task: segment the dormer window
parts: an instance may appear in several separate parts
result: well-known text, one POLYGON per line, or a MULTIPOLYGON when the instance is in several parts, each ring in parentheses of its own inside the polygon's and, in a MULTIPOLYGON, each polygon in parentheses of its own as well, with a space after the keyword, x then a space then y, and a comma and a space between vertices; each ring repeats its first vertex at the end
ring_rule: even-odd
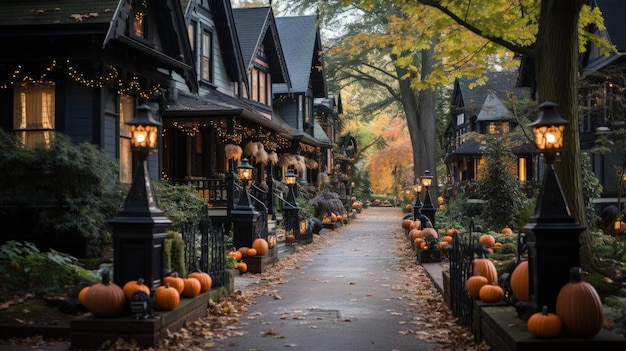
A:
POLYGON ((140 11, 136 11, 133 17, 133 33, 137 36, 143 38, 145 38, 145 31, 144 27, 145 25, 144 20, 145 14, 140 11))
POLYGON ((147 32, 148 26, 147 22, 148 18, 148 8, 146 0, 133 0, 131 3, 131 16, 129 19, 129 25, 131 28, 131 33, 136 37, 144 39, 148 39, 148 34, 147 32))

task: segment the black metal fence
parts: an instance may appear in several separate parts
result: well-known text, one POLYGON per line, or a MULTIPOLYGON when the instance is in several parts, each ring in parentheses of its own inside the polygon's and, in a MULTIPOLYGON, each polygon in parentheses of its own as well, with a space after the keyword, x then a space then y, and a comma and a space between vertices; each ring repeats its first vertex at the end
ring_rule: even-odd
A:
POLYGON ((473 301, 465 289, 465 282, 473 273, 473 248, 474 244, 471 233, 467 234, 460 234, 454 235, 452 243, 452 249, 450 253, 450 307, 454 315, 460 319, 468 328, 472 329, 473 323, 473 301))
POLYGON ((212 285, 216 287, 225 285, 224 276, 226 268, 225 238, 226 232, 225 223, 213 223, 209 217, 207 206, 203 206, 202 212, 195 224, 185 226, 182 231, 182 236, 185 243, 185 267, 188 272, 198 270, 209 273, 212 279, 212 285))

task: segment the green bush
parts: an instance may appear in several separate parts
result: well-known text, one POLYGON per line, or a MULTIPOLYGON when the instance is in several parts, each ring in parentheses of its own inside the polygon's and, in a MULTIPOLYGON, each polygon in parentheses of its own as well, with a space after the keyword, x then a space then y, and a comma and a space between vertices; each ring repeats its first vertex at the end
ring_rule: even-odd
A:
POLYGON ((0 291, 23 291, 35 288, 39 291, 62 289, 68 286, 73 286, 80 282, 89 284, 99 281, 99 274, 95 271, 87 270, 73 257, 54 250, 42 253, 33 243, 27 242, 9 241, 0 247, 0 276, 3 282, 0 286, 0 291))
POLYGON ((186 226, 195 224, 200 214, 205 203, 204 199, 191 187, 184 185, 174 185, 166 181, 154 181, 155 190, 158 200, 158 206, 173 223, 168 228, 175 231, 181 231, 186 226))
POLYGON ((19 217, 19 226, 28 232, 20 235, 37 242, 47 240, 52 248, 69 240, 57 240, 75 234, 84 239, 85 251, 88 256, 98 257, 99 253, 100 243, 108 225, 107 220, 115 214, 122 203, 126 192, 124 187, 119 181, 118 165, 93 144, 85 142, 76 144, 66 135, 56 133, 53 142, 48 146, 40 144, 33 148, 22 147, 13 136, 0 129, 0 174, 0 205, 7 209, 6 220, 13 220, 19 217))
POLYGON ((185 264, 185 244, 180 234, 173 231, 168 231, 164 243, 164 255, 165 271, 176 271, 181 278, 187 275, 185 264))

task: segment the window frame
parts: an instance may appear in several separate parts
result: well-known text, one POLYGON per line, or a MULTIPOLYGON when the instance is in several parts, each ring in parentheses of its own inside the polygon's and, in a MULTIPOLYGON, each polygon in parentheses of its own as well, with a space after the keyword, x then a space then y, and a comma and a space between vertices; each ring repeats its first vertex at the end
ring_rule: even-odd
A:
POLYGON ((52 81, 47 82, 22 82, 14 85, 13 126, 14 134, 23 146, 28 147, 34 147, 37 143, 42 142, 48 146, 53 141, 56 124, 56 83, 52 81), (47 117, 42 116, 46 111, 47 117), (33 118, 33 115, 42 114, 33 118), (27 94, 30 89, 31 94, 27 94), (40 133, 40 137, 36 136, 40 133))

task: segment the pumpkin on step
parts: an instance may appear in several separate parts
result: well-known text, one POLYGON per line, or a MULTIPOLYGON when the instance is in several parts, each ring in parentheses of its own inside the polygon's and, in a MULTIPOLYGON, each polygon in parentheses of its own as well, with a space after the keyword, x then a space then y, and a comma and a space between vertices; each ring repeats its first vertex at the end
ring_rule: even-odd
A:
POLYGON ((199 271, 189 273, 188 277, 197 279, 200 283, 201 289, 200 287, 200 292, 202 293, 207 291, 211 289, 212 285, 212 280, 211 276, 207 273, 199 271))
POLYGON ((194 278, 183 278, 184 286, 184 288, 181 294, 182 298, 183 297, 189 298, 197 296, 200 293, 201 289, 201 285, 198 279, 194 278))
POLYGON ((146 285, 145 286, 143 278, 140 278, 136 280, 132 280, 126 283, 123 288, 124 294, 126 299, 131 300, 133 295, 135 293, 139 291, 145 292, 148 296, 151 294, 150 288, 146 285))
POLYGON ((594 336, 601 330, 604 319, 603 314, 603 307, 599 296, 594 287, 589 283, 582 281, 580 267, 575 267, 570 270, 570 282, 564 285, 559 292, 556 303, 556 313, 562 321, 564 330, 571 336, 585 338, 594 336))
POLYGON ((542 312, 538 312, 533 314, 527 321, 527 328, 530 333, 534 336, 538 338, 556 338, 561 334, 562 330, 562 323, 559 317, 555 314, 548 312, 547 306, 543 306, 542 312))
POLYGON ((104 270, 102 273, 102 279, 100 283, 93 284, 86 292, 84 298, 85 306, 87 310, 97 317, 113 317, 121 313, 125 305, 125 297, 122 288, 110 281, 110 275, 109 270, 104 270))
POLYGON ((503 289, 499 286, 494 283, 492 284, 487 284, 480 288, 479 293, 479 298, 483 301, 489 303, 493 303, 501 301, 504 297, 504 293, 503 289))
POLYGON ((258 238, 254 240, 252 244, 252 248, 256 250, 257 254, 262 256, 266 254, 269 250, 269 246, 268 241, 262 238, 258 238))
POLYGON ((165 285, 160 286, 155 290, 154 295, 154 299, 156 304, 159 309, 164 310, 171 310, 175 309, 178 305, 180 301, 180 295, 177 289, 169 285, 169 283, 165 283, 165 285))

